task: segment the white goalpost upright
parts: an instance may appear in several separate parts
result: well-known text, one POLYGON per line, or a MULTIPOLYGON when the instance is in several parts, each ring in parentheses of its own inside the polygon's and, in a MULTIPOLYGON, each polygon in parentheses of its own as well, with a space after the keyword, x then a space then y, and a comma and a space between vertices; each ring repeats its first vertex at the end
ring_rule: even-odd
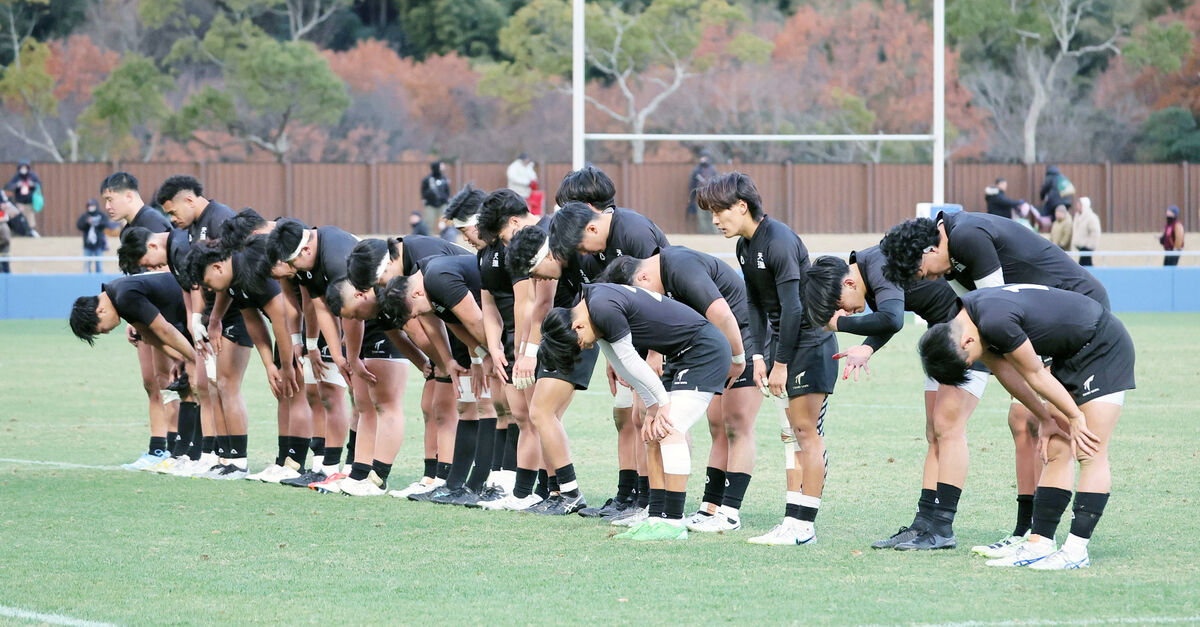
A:
POLYGON ((945 42, 945 0, 934 0, 933 85, 933 109, 932 132, 928 134, 708 134, 686 133, 587 133, 585 122, 585 24, 584 0, 573 0, 572 115, 572 164, 575 169, 582 167, 586 160, 586 141, 633 141, 715 141, 812 142, 873 141, 932 142, 932 187, 930 199, 934 205, 944 204, 945 144, 944 106, 945 86, 944 56, 945 42))

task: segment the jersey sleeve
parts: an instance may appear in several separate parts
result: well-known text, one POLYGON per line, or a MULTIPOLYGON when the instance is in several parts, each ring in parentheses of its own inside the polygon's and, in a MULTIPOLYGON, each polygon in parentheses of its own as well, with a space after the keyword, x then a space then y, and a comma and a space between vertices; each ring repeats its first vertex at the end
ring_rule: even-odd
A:
POLYGON ((963 225, 953 231, 953 237, 949 243, 949 251, 952 258, 966 265, 968 269, 969 277, 973 282, 987 276, 1000 269, 1001 266, 994 242, 983 229, 963 225))
POLYGON ((710 276, 699 267, 676 273, 671 291, 674 298, 695 310, 705 317, 708 308, 712 303, 724 297, 710 276))
POLYGON ((1001 354, 1008 354, 1016 350, 1027 340, 1027 336, 1021 326, 1020 315, 1016 308, 1002 302, 989 302, 988 307, 980 312, 976 323, 982 340, 986 346, 1001 354))
POLYGON ((883 270, 883 263, 872 263, 866 270, 866 279, 873 292, 876 303, 883 303, 890 300, 899 300, 902 306, 905 302, 905 294, 904 290, 884 277, 883 270))
POLYGON ((771 242, 764 254, 764 260, 767 266, 771 271, 777 286, 790 281, 799 281, 801 277, 800 262, 801 253, 799 238, 791 237, 771 242))
POLYGON ((453 273, 439 272, 425 277, 425 289, 431 300, 451 309, 471 293, 469 287, 462 277, 453 273))
POLYGON ((607 297, 593 298, 587 302, 588 312, 597 337, 611 343, 615 343, 629 336, 631 332, 627 319, 622 309, 616 301, 607 297))
POLYGON ((122 292, 114 304, 121 317, 130 323, 139 323, 149 325, 160 313, 159 309, 141 292, 135 289, 129 289, 122 292))

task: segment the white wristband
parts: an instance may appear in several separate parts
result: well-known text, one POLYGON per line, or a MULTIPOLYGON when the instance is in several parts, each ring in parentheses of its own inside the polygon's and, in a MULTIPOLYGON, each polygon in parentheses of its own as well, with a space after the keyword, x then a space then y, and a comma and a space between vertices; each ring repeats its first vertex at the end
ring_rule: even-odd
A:
POLYGON ((746 357, 744 351, 743 353, 732 356, 732 364, 746 364, 746 357))
MULTIPOLYGON (((487 357, 489 354, 488 350, 482 346, 475 346, 474 352, 479 361, 478 363, 482 363, 483 358, 487 357)), ((475 363, 474 359, 472 359, 472 363, 475 363)))
POLYGON ((527 357, 531 357, 536 358, 538 350, 541 345, 534 343, 526 343, 523 354, 527 357))
POLYGON ((199 325, 203 326, 203 315, 200 313, 191 313, 191 321, 192 325, 199 325))
POLYGON ((293 345, 293 346, 301 344, 303 340, 302 334, 298 333, 290 333, 290 339, 293 345))
POLYGON ((473 365, 482 365, 483 361, 484 360, 480 357, 471 357, 469 362, 473 365))
POLYGON ((318 338, 314 337, 311 338, 307 337, 305 339, 305 345, 306 351, 312 351, 317 350, 318 346, 318 338))
POLYGON ((756 354, 752 355, 752 360, 757 360, 762 361, 764 360, 763 355, 759 354, 756 354))

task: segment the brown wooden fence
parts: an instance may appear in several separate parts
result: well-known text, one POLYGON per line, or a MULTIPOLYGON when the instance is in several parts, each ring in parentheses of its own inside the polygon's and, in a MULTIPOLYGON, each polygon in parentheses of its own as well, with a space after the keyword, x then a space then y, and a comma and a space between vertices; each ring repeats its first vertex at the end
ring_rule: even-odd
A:
MULTIPOLYGON (((407 214, 420 207, 419 184, 429 167, 423 163, 335 164, 218 163, 176 163, 64 164, 37 163, 33 165, 44 183, 46 206, 39 218, 39 229, 48 236, 76 234, 75 223, 88 198, 96 197, 103 177, 118 168, 132 172, 141 182, 143 194, 148 200, 156 186, 170 174, 191 173, 205 183, 206 195, 237 208, 250 205, 266 216, 290 215, 315 224, 335 224, 358 233, 399 233, 407 229, 407 214)), ((928 165, 824 164, 721 164, 720 171, 741 170, 755 179, 769 212, 803 233, 881 232, 913 214, 916 203, 929 200, 931 175, 928 165)), ((1189 228, 1200 223, 1200 165, 1180 164, 1059 164, 1081 195, 1089 196, 1107 232, 1144 232, 1160 230, 1167 205, 1179 205, 1189 228)), ((646 213, 668 232, 688 232, 695 229, 685 216, 687 180, 693 165, 684 163, 598 163, 616 182, 619 203, 646 213)), ((947 167, 947 199, 976 212, 984 209, 983 189, 999 175, 1008 178, 1010 197, 1034 199, 1045 170, 1043 165, 983 164, 952 164, 947 167)), ((487 190, 504 186, 506 164, 460 163, 448 167, 455 187, 470 181, 487 190)), ((566 163, 538 164, 548 205, 552 204, 557 184, 570 168, 566 163)), ((15 172, 15 164, 0 164, 0 172, 15 172)))

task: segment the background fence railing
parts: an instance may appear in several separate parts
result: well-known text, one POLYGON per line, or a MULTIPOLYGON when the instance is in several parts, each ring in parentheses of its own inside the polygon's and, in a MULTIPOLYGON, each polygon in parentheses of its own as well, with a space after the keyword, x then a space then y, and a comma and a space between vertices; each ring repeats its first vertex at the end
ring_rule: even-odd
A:
MULTIPOLYGON (((178 173, 194 174, 205 184, 206 195, 237 208, 250 205, 266 216, 290 215, 315 224, 335 224, 355 232, 383 233, 407 231, 409 212, 420 208, 420 180, 430 171, 427 163, 311 164, 178 162, 174 163, 113 163, 33 164, 44 183, 45 209, 39 216, 39 230, 45 235, 76 235, 75 223, 88 198, 97 197, 99 184, 106 175, 120 168, 137 176, 147 200, 165 177, 178 173)), ((719 171, 741 170, 755 179, 769 212, 802 233, 880 232, 913 214, 915 203, 929 201, 930 166, 885 164, 784 164, 720 164, 719 171)), ((1179 205, 1186 225, 1200 224, 1200 164, 1100 164, 1057 164, 1082 196, 1089 196, 1106 232, 1141 232, 1161 230, 1166 206, 1179 205)), ((643 211, 668 232, 694 232, 694 221, 686 217, 687 183, 693 163, 598 163, 616 182, 619 204, 643 211)), ((978 212, 984 209, 983 189, 999 175, 1009 179, 1009 197, 1035 200, 1046 166, 1011 164, 948 164, 946 200, 978 212)), ((487 190, 504 186, 507 163, 460 163, 447 165, 455 189, 470 181, 487 190)), ((547 204, 552 204, 557 185, 570 167, 565 163, 539 163, 538 168, 547 204)), ((0 164, 0 173, 15 171, 15 164, 0 164)))

